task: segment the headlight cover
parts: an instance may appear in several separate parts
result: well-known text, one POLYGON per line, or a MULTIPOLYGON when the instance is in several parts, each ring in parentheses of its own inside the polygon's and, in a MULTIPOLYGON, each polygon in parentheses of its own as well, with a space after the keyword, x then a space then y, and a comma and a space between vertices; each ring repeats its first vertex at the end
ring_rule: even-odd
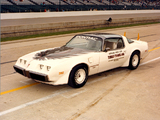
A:
POLYGON ((40 69, 43 69, 44 65, 41 65, 40 63, 40 69))
POLYGON ((51 68, 51 66, 47 66, 47 70, 48 72, 51 68))
POLYGON ((47 66, 40 64, 39 66, 40 70, 44 69, 45 70, 50 71, 51 67, 52 66, 47 66))
POLYGON ((26 65, 27 61, 27 60, 20 59, 19 62, 24 65, 26 65))

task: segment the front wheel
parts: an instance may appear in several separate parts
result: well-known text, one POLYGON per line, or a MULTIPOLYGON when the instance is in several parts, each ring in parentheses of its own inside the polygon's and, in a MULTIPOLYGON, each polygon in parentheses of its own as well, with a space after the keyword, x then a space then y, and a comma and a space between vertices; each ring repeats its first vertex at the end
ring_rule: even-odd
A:
POLYGON ((129 69, 133 70, 137 68, 139 66, 140 60, 140 53, 138 52, 133 52, 133 53, 130 58, 129 67, 129 69))
POLYGON ((81 65, 74 67, 71 72, 69 78, 69 80, 68 85, 74 88, 79 88, 85 85, 87 81, 88 77, 88 73, 86 68, 82 65, 81 65))

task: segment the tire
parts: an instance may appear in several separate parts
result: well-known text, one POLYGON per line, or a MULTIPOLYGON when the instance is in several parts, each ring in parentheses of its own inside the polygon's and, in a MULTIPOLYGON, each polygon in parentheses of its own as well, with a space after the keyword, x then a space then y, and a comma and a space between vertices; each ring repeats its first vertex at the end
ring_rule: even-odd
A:
POLYGON ((128 68, 132 70, 136 69, 139 65, 140 61, 140 53, 138 51, 134 51, 136 52, 133 52, 130 58, 129 67, 128 68))
POLYGON ((77 65, 79 66, 74 67, 71 72, 69 78, 69 80, 68 85, 74 88, 78 88, 82 87, 86 84, 88 77, 88 72, 86 68, 82 65, 77 65))

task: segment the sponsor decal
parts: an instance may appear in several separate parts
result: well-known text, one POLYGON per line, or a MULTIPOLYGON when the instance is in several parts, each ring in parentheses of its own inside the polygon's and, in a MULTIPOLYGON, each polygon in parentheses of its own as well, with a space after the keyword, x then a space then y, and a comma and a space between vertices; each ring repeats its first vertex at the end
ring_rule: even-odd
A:
POLYGON ((124 58, 125 53, 123 51, 122 53, 122 49, 121 51, 110 52, 108 57, 109 61, 109 62, 114 61, 118 61, 120 59, 124 58))

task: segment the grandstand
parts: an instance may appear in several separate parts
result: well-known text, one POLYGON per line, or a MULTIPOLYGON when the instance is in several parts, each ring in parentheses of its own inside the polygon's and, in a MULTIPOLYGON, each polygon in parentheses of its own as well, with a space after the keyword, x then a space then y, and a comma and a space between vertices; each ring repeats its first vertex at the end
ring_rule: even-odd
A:
POLYGON ((95 10, 121 10, 125 9, 129 10, 142 9, 160 9, 160 1, 158 0, 1 0, 1 13, 16 12, 38 12, 57 11, 76 11, 95 10))

